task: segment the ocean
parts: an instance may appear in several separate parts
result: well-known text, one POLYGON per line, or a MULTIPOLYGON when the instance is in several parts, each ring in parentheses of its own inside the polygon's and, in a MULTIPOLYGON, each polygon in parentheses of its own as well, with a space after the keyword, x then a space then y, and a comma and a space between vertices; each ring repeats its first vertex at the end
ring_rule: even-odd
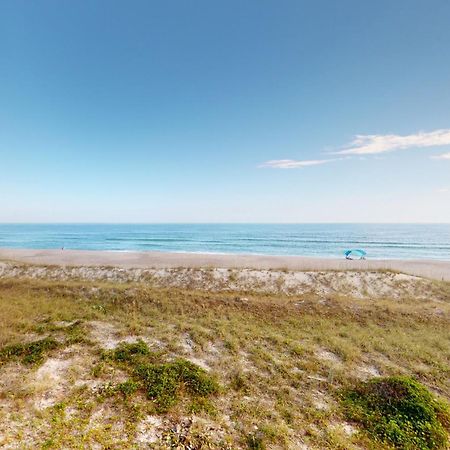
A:
POLYGON ((293 255, 325 257, 342 257, 345 250, 355 248, 365 249, 369 259, 390 258, 412 259, 425 258, 450 260, 450 224, 0 224, 0 248, 23 248, 46 249, 56 248, 119 251, 160 251, 237 254, 293 255))

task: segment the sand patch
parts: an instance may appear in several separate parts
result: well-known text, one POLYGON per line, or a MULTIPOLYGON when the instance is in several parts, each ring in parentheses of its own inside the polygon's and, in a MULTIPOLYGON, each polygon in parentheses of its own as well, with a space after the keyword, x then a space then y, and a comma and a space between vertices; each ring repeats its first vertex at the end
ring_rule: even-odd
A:
POLYGON ((117 347, 121 343, 134 343, 140 340, 144 341, 148 346, 160 349, 165 345, 162 342, 156 339, 141 335, 123 335, 123 330, 118 327, 117 325, 102 321, 91 321, 86 323, 90 334, 90 338, 100 347, 105 350, 111 350, 117 347))
POLYGON ((28 389, 37 394, 34 404, 37 409, 44 409, 54 405, 64 396, 67 380, 66 380, 69 367, 73 364, 73 360, 67 360, 56 358, 49 358, 37 371, 34 376, 32 381, 28 384, 28 389))
POLYGON ((327 411, 331 409, 331 401, 329 397, 327 395, 320 391, 313 391, 311 396, 311 400, 313 405, 317 410, 322 411, 327 411))
POLYGON ((344 435, 348 437, 350 437, 357 433, 359 431, 354 426, 346 422, 334 422, 329 425, 329 429, 344 435))
POLYGON ((376 377, 380 377, 381 375, 380 371, 375 366, 371 365, 361 365, 357 367, 356 371, 356 375, 359 379, 363 380, 367 380, 367 379, 376 377))
POLYGON ((147 416, 138 424, 137 429, 136 437, 135 438, 137 443, 142 445, 156 443, 159 439, 161 435, 162 430, 161 429, 162 422, 161 418, 154 416, 147 416))
POLYGON ((330 351, 323 349, 319 349, 315 354, 320 360, 329 362, 333 364, 334 365, 341 365, 342 361, 340 357, 334 353, 330 351))
POLYGON ((193 363, 197 365, 207 371, 211 371, 211 368, 207 362, 206 363, 206 358, 201 358, 195 351, 196 346, 194 342, 190 336, 186 332, 182 337, 179 342, 179 344, 183 351, 184 352, 183 357, 193 363))
POLYGON ((93 357, 89 354, 87 354, 84 348, 77 346, 73 346, 64 350, 57 356, 49 358, 34 372, 30 373, 25 383, 25 390, 30 394, 35 408, 39 410, 45 409, 54 405, 62 401, 71 393, 73 389, 83 386, 90 388, 95 388, 101 381, 92 378, 90 374, 90 370, 93 364, 93 357))
POLYGON ((87 323, 88 327, 89 327, 91 339, 97 343, 101 347, 108 350, 115 348, 120 341, 121 340, 118 335, 118 331, 117 327, 112 324, 107 322, 96 321, 92 321, 87 323))

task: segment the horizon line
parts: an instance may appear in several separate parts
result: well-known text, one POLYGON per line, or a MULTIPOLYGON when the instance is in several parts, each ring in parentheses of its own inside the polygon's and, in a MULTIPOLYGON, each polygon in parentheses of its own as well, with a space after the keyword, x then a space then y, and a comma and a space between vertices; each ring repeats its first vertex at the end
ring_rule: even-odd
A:
POLYGON ((350 224, 373 225, 450 225, 450 222, 436 222, 426 221, 422 222, 412 221, 389 222, 381 221, 325 221, 285 222, 247 221, 234 221, 226 222, 228 221, 195 222, 172 221, 162 222, 106 222, 102 221, 96 222, 92 222, 76 221, 72 222, 68 221, 62 221, 50 222, 46 221, 38 222, 29 221, 13 222, 4 222, 0 221, 0 226, 5 225, 331 225, 350 224))

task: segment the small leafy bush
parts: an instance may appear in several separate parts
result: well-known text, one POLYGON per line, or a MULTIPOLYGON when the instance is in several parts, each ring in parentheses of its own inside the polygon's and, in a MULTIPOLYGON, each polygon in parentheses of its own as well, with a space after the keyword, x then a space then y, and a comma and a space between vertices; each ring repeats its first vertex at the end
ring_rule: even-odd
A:
POLYGON ((198 414, 202 412, 204 412, 212 416, 216 415, 217 411, 213 404, 212 404, 208 398, 204 397, 198 397, 198 396, 193 398, 190 405, 189 406, 188 411, 192 414, 198 414))
POLYGON ((180 395, 184 392, 193 397, 194 401, 191 406, 195 409, 213 411, 213 406, 203 400, 211 394, 218 392, 219 388, 215 379, 209 376, 205 370, 189 361, 182 359, 178 359, 172 362, 161 362, 163 355, 159 352, 151 352, 146 343, 142 339, 134 343, 121 343, 114 349, 103 354, 104 359, 115 362, 122 368, 130 373, 132 380, 105 390, 102 394, 111 395, 120 391, 126 398, 141 388, 145 390, 147 397, 153 401, 158 412, 165 412, 177 403, 180 395))
POLYGON ((183 359, 179 359, 173 362, 161 364, 143 364, 137 367, 135 371, 135 375, 143 384, 148 398, 153 400, 160 412, 166 411, 172 406, 177 403, 179 391, 183 389, 188 393, 194 396, 205 397, 218 391, 218 387, 217 382, 206 373, 203 369, 192 363, 183 359))
POLYGON ((20 359, 25 364, 37 364, 42 362, 45 353, 58 347, 58 342, 52 338, 48 337, 43 339, 27 343, 14 344, 3 347, 0 351, 0 364, 1 364, 14 359, 20 359))
POLYGON ((122 394, 123 397, 127 398, 134 394, 137 390, 141 387, 139 382, 136 382, 132 380, 128 380, 121 383, 116 384, 109 382, 101 386, 97 391, 97 393, 100 398, 106 398, 114 396, 117 394, 122 394))
POLYGON ((450 423, 450 414, 448 406, 441 401, 435 399, 428 389, 416 380, 403 376, 380 378, 361 383, 354 388, 346 390, 342 395, 344 408, 348 418, 361 424, 372 438, 399 449, 419 449, 426 450, 447 448, 447 433, 450 423))
POLYGON ((140 385, 139 383, 131 380, 127 380, 127 381, 121 383, 116 386, 117 393, 118 392, 120 392, 123 396, 127 398, 133 394, 139 389, 140 385))
POLYGON ((109 352, 107 356, 116 361, 121 362, 132 362, 138 357, 149 355, 150 351, 146 343, 142 340, 138 340, 137 342, 133 343, 127 343, 123 342, 118 345, 117 348, 110 352, 109 352))

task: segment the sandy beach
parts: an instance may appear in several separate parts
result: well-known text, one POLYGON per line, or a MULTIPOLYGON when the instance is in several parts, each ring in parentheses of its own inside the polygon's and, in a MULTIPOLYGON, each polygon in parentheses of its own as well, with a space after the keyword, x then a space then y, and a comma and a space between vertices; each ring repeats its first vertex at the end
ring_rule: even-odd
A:
POLYGON ((391 270, 411 275, 438 280, 450 281, 450 261, 426 260, 354 260, 292 256, 240 255, 208 254, 157 252, 125 252, 103 251, 65 250, 9 249, 0 249, 0 260, 11 261, 42 265, 79 266, 110 266, 124 268, 203 268, 207 267, 216 268, 244 268, 272 270, 286 269, 294 271, 333 271, 356 270, 360 271, 391 270))

